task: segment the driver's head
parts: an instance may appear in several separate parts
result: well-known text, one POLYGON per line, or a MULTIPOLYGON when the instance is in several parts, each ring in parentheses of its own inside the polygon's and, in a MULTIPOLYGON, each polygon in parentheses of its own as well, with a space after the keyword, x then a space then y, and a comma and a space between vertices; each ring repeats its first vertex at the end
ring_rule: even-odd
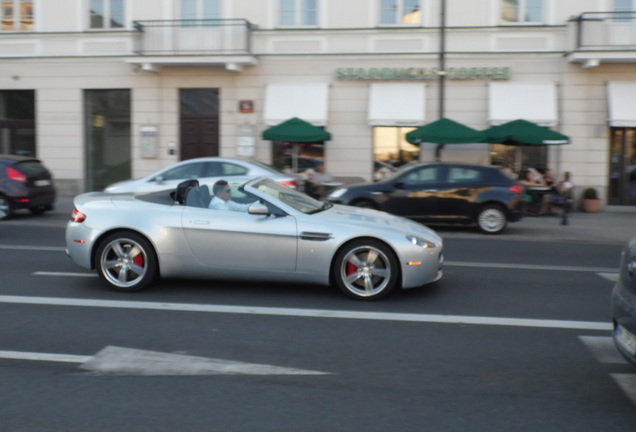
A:
POLYGON ((213 194, 218 197, 224 200, 224 201, 228 201, 231 197, 231 189, 227 181, 223 180, 218 180, 213 186, 213 194))

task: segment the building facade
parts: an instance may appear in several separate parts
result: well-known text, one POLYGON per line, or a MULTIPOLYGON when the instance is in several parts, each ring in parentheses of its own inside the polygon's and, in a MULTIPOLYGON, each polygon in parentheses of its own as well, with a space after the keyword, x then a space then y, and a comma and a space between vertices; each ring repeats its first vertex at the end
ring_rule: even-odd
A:
POLYGON ((594 186, 608 205, 636 205, 636 46, 636 0, 56 0, 5 0, 1 1, 0 62, 0 152, 35 154, 50 167, 63 194, 100 189, 114 181, 145 175, 183 159, 208 155, 252 158, 278 165, 293 155, 323 161, 334 176, 373 178, 375 160, 397 165, 413 160, 435 160, 436 144, 412 145, 404 140, 405 133, 445 116, 478 130, 522 118, 570 136, 571 144, 536 148, 483 144, 445 145, 440 159, 509 165, 513 170, 529 166, 553 169, 558 175, 570 170, 579 191, 594 186), (294 116, 330 131, 332 140, 322 143, 287 143, 262 140, 263 131, 294 116))

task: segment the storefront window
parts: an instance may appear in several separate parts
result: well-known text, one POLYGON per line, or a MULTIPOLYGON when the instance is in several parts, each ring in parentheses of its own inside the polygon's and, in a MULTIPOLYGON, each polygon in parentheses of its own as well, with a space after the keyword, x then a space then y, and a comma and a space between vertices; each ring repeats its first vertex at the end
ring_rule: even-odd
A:
POLYGON ((544 146, 515 146, 500 144, 494 144, 491 146, 490 159, 491 164, 501 166, 510 170, 516 174, 527 168, 544 169, 553 168, 548 166, 547 155, 547 148, 544 146))
POLYGON ((302 173, 311 168, 315 171, 318 171, 318 167, 324 164, 324 143, 294 143, 279 141, 273 141, 273 165, 280 170, 291 173, 302 173))
POLYGON ((36 156, 35 112, 35 92, 32 90, 5 90, 0 92, 0 153, 15 154, 25 156, 36 156))
POLYGON ((375 180, 387 176, 391 168, 396 168, 410 162, 419 161, 420 151, 420 147, 406 142, 405 135, 409 132, 416 129, 412 127, 374 127, 373 132, 373 138, 374 160, 373 176, 375 180))

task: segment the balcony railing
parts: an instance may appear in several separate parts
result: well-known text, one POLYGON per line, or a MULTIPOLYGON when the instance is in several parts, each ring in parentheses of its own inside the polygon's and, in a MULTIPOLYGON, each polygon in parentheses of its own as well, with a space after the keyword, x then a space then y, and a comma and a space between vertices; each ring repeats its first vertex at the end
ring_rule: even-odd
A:
POLYGON ((625 12, 585 12, 572 20, 576 27, 575 32, 575 50, 601 50, 605 51, 636 50, 636 11, 627 11, 625 12))
POLYGON ((242 55, 251 54, 251 24, 245 19, 204 19, 202 20, 171 20, 135 21, 134 26, 138 33, 135 38, 135 52, 140 55, 213 55, 217 56, 228 55, 242 55))

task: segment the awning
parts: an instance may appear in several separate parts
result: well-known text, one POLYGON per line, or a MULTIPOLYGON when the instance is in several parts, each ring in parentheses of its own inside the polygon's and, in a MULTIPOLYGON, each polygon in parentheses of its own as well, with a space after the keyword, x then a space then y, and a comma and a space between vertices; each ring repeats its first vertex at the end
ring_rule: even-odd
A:
POLYGON ((406 134, 406 140, 410 143, 415 144, 426 143, 449 144, 460 144, 479 143, 483 141, 484 137, 484 133, 447 118, 442 118, 419 128, 406 134))
POLYGON ((611 81, 607 83, 609 121, 609 125, 615 127, 636 127, 636 82, 621 82, 611 81))
POLYGON ((551 130, 547 128, 525 120, 520 119, 497 126, 492 127, 484 132, 486 136, 486 142, 495 143, 500 143, 510 145, 554 145, 569 144, 569 137, 560 133, 551 130))
POLYGON ((279 124, 291 118, 296 117, 301 118, 310 123, 317 126, 324 126, 327 124, 328 112, 328 84, 324 83, 308 83, 300 84, 296 83, 294 84, 268 84, 266 88, 264 112, 264 122, 270 126, 279 124))
POLYGON ((543 126, 554 126, 558 124, 557 96, 556 84, 552 83, 525 83, 491 82, 489 86, 489 123, 494 126, 518 119, 524 119, 543 126))
POLYGON ((368 120, 370 125, 375 126, 419 126, 425 123, 425 104, 426 100, 425 89, 425 85, 416 83, 370 83, 368 120))
POLYGON ((271 127, 263 132, 263 139, 275 141, 283 141, 295 143, 312 143, 326 141, 331 139, 330 133, 299 118, 292 118, 276 126, 271 127))

